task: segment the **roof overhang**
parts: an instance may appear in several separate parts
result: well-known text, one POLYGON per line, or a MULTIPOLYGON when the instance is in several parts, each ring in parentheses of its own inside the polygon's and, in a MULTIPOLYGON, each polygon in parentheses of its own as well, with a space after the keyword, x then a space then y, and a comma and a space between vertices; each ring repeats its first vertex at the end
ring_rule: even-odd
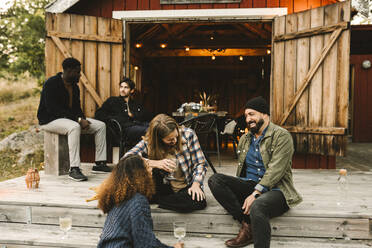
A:
POLYGON ((211 20, 215 21, 217 20, 221 21, 228 20, 228 21, 235 20, 272 20, 274 17, 288 14, 287 13, 287 8, 226 8, 222 9, 190 9, 182 10, 184 9, 170 10, 158 10, 136 11, 113 11, 113 18, 118 19, 122 19, 126 21, 140 22, 157 21, 206 21, 211 20))
POLYGON ((55 0, 55 1, 49 4, 45 7, 46 12, 57 13, 62 13, 64 12, 70 8, 78 2, 80 1, 78 0, 55 0))

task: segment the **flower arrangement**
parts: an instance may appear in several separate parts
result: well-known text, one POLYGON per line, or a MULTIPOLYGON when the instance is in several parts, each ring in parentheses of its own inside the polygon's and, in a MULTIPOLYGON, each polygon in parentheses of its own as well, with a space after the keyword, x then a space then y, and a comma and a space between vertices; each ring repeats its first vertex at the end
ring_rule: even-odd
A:
POLYGON ((202 92, 201 93, 200 91, 199 96, 201 100, 201 102, 200 104, 205 107, 209 107, 210 106, 215 105, 218 95, 216 94, 212 94, 206 95, 208 94, 204 91, 202 92))

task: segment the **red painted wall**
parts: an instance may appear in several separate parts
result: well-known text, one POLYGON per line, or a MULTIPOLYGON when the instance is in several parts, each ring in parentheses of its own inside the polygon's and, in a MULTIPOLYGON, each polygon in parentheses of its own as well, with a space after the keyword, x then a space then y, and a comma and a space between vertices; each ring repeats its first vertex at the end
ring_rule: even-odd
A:
POLYGON ((308 9, 319 7, 337 2, 337 0, 243 0, 239 3, 229 4, 185 4, 163 5, 160 4, 160 0, 104 0, 106 1, 98 0, 81 0, 66 12, 76 14, 98 16, 112 18, 112 11, 117 10, 144 10, 177 9, 202 9, 225 8, 261 8, 288 7, 288 13, 299 12, 308 9))
POLYGON ((353 130, 352 134, 353 142, 371 142, 372 138, 372 107, 371 109, 372 101, 372 69, 362 69, 362 61, 367 60, 372 61, 372 54, 365 54, 363 55, 351 55, 351 59, 350 63, 354 66, 354 86, 353 119, 353 130))

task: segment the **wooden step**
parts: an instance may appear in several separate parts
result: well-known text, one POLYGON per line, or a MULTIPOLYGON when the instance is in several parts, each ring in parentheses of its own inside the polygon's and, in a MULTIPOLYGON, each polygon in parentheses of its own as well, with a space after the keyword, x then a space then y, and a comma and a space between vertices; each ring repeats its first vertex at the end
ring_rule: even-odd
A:
MULTIPOLYGON (((353 239, 372 239, 371 229, 372 209, 372 188, 371 173, 354 173, 349 176, 349 195, 345 202, 345 206, 338 207, 336 203, 337 181, 337 172, 332 170, 294 170, 294 178, 296 187, 304 198, 304 202, 284 215, 271 220, 273 237, 342 238, 347 237, 353 239)), ((35 190, 27 190, 23 177, 6 181, 0 183, 0 222, 13 223, 27 223, 47 225, 57 225, 59 215, 72 214, 74 226, 90 228, 102 228, 106 216, 96 207, 97 201, 85 203, 85 200, 93 196, 94 192, 88 188, 99 185, 107 175, 95 175, 90 173, 91 165, 85 165, 83 171, 90 179, 86 182, 76 182, 69 180, 67 176, 54 176, 44 175, 42 171, 40 188, 35 190)), ((190 214, 182 214, 160 209, 155 205, 151 205, 155 231, 172 231, 172 223, 176 220, 186 220, 193 233, 214 234, 226 234, 233 235, 238 232, 239 225, 217 202, 213 197, 206 183, 205 190, 207 197, 208 207, 204 210, 194 212, 190 214)), ((233 175, 236 167, 227 166, 216 168, 223 173, 233 175)))
MULTIPOLYGON (((62 239, 63 233, 57 225, 46 225, 7 223, 0 223, 0 247, 4 248, 17 247, 70 247, 78 247, 85 248, 96 247, 99 240, 99 236, 101 232, 101 228, 74 227, 69 231, 66 239, 62 239)), ((372 247, 372 241, 360 240, 328 239, 302 238, 294 238, 274 237, 271 242, 271 248, 361 248, 372 247)), ((184 240, 185 247, 190 248, 208 248, 225 247, 224 241, 233 237, 232 235, 215 235, 195 234, 187 232, 187 235, 184 240)), ((172 232, 156 232, 156 236, 165 244, 172 245, 177 242, 172 232)))

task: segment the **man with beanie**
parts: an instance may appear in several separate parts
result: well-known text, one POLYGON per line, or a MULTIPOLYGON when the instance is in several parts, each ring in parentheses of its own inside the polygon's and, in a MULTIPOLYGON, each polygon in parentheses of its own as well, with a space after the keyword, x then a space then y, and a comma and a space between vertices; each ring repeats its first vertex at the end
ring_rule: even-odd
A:
POLYGON ((208 181, 209 187, 217 201, 237 220, 241 223, 241 227, 237 237, 226 241, 225 244, 228 247, 242 247, 247 245, 253 243, 255 248, 270 248, 271 233, 270 218, 280 216, 302 201, 301 197, 297 192, 293 184, 291 167, 292 163, 292 157, 294 150, 292 138, 288 131, 270 122, 269 106, 262 97, 255 97, 247 102, 245 108, 245 115, 247 126, 249 132, 240 138, 238 148, 238 165, 236 177, 220 174, 214 174, 208 181))

